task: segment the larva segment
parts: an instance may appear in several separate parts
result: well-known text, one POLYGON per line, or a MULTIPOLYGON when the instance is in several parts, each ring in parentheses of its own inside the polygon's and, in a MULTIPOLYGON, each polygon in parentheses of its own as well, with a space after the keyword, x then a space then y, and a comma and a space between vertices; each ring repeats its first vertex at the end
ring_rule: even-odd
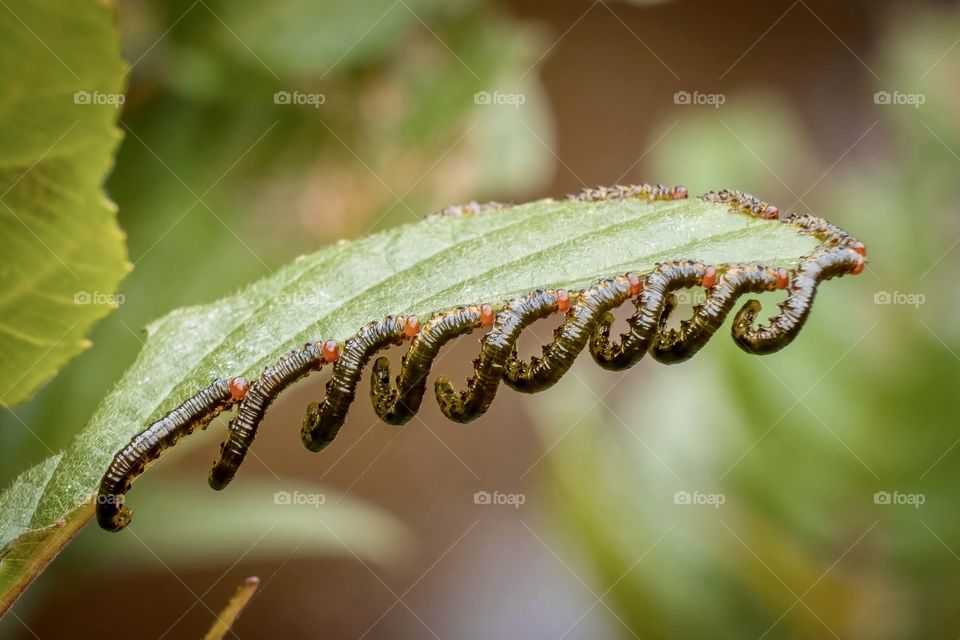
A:
POLYGON ((308 407, 302 426, 301 437, 305 446, 312 451, 319 451, 333 441, 345 421, 348 409, 353 400, 364 368, 372 356, 391 345, 399 345, 407 335, 407 325, 403 317, 389 316, 383 320, 369 323, 345 343, 333 370, 333 374, 326 387, 326 395, 323 401, 311 403, 308 407))
POLYGON ((95 511, 98 524, 108 531, 119 531, 128 525, 132 517, 132 510, 124 505, 125 496, 135 479, 147 468, 182 438, 198 429, 203 429, 219 414, 236 404, 234 397, 236 388, 247 385, 245 380, 237 378, 232 380, 217 380, 162 417, 136 436, 117 453, 102 479, 98 492, 95 511))
MULTIPOLYGON (((444 344, 457 337, 471 332, 481 326, 484 317, 480 306, 458 307, 459 308, 438 315, 421 328, 420 332, 412 342, 409 351, 403 356, 399 373, 396 378, 396 388, 391 387, 390 364, 388 358, 379 358, 374 362, 371 377, 371 399, 377 415, 385 422, 395 425, 404 425, 418 412, 426 390, 427 379, 434 361, 444 344)), ((492 324, 493 311, 491 307, 490 314, 492 324)))
POLYGON ((475 361, 475 373, 468 381, 467 390, 457 391, 446 376, 439 376, 435 383, 435 391, 441 410, 447 418, 455 422, 465 423, 474 420, 485 412, 493 401, 507 362, 523 329, 535 321, 547 317, 556 310, 557 300, 555 292, 539 290, 510 301, 503 310, 498 313, 491 331, 483 338, 480 355, 475 361))
POLYGON ((503 378, 504 382, 515 390, 532 393, 549 388, 563 376, 586 345, 598 321, 611 310, 619 306, 631 297, 633 288, 626 275, 607 279, 580 292, 575 303, 571 306, 562 325, 555 330, 553 342, 543 347, 541 358, 534 357, 528 362, 518 359, 515 348, 506 362, 503 378))
POLYGON ((639 184, 637 185, 617 185, 610 187, 585 188, 578 194, 568 195, 566 199, 590 202, 629 199, 638 199, 650 201, 670 201, 688 198, 688 190, 682 186, 671 187, 663 184, 652 185, 648 184, 639 184))
POLYGON ((476 201, 472 201, 461 205, 453 205, 446 207, 440 211, 429 214, 426 218, 428 221, 440 218, 451 217, 457 218, 466 217, 490 211, 495 211, 505 209, 506 205, 493 201, 482 203, 476 201))
POLYGON ((256 436, 258 428, 268 408, 284 389, 313 372, 321 369, 327 361, 325 355, 329 350, 329 343, 308 343, 300 349, 283 356, 274 364, 266 368, 257 380, 249 386, 245 399, 241 402, 237 413, 229 423, 227 439, 221 444, 219 457, 214 463, 208 475, 208 483, 213 489, 220 490, 227 486, 236 474, 256 436))
POLYGON ((676 290, 700 285, 707 267, 700 263, 686 261, 660 264, 644 279, 641 293, 635 298, 636 312, 627 320, 629 328, 626 333, 621 334, 619 342, 610 341, 610 335, 613 319, 609 313, 599 318, 590 338, 590 352, 597 364, 606 369, 616 371, 624 370, 633 366, 646 354, 661 324, 661 319, 669 314, 673 306, 670 294, 676 290))
POLYGON ((726 190, 712 191, 700 197, 703 201, 728 204, 734 210, 765 219, 779 219, 780 215, 779 209, 775 205, 759 199, 751 194, 740 191, 726 190))

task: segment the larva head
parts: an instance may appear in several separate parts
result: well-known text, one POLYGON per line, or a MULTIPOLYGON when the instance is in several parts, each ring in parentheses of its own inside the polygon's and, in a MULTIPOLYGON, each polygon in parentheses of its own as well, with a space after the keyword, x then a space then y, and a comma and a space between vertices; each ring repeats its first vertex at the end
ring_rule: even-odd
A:
POLYGON ((779 208, 771 204, 765 207, 760 213, 760 217, 764 219, 779 219, 779 208))
POLYGON ((228 384, 232 400, 236 402, 244 400, 249 390, 249 384, 246 378, 241 376, 230 379, 228 384))
POLYGON ((557 303, 557 307, 558 311, 562 312, 566 312, 570 307, 570 297, 569 292, 565 289, 558 289, 556 292, 557 303))
POLYGON ((123 495, 118 495, 98 494, 97 501, 96 513, 98 524, 105 530, 113 532, 117 532, 125 528, 129 524, 132 519, 132 511, 129 507, 121 506, 118 511, 115 505, 121 505, 124 497, 123 495))
POLYGON ((404 320, 404 332, 406 337, 412 338, 419 334, 421 326, 418 316, 414 315, 409 315, 404 320))
POLYGON ((707 289, 712 288, 716 284, 717 280, 717 273, 716 268, 712 266, 708 266, 705 270, 702 279, 702 286, 707 289))
POLYGON ((626 274, 625 276, 630 287, 630 296, 636 296, 640 295, 643 291, 643 285, 639 277, 635 274, 631 272, 626 274))
POLYGON ((495 317, 495 314, 492 305, 485 303, 480 306, 480 318, 481 326, 485 327, 489 327, 493 325, 495 317))
POLYGON ((789 276, 786 269, 781 268, 776 271, 776 288, 782 290, 787 288, 789 284, 789 276))
POLYGON ((864 256, 857 253, 857 259, 855 265, 850 272, 854 275, 857 275, 861 273, 865 266, 865 260, 864 256))
POLYGON ((324 362, 330 363, 335 362, 339 359, 339 353, 340 351, 338 342, 334 340, 329 340, 324 342, 322 348, 322 354, 324 362))

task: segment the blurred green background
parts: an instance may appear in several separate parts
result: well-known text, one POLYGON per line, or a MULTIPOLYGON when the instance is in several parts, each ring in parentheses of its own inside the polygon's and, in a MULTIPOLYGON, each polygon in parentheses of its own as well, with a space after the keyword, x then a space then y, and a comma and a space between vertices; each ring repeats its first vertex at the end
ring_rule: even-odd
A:
MULTIPOLYGON (((66 444, 139 350, 141 326, 172 308, 214 299, 325 243, 412 220, 446 205, 473 199, 524 200, 617 181, 684 183, 694 194, 721 187, 748 189, 790 212, 814 211, 849 230, 869 246, 869 270, 822 287, 809 325, 789 349, 764 359, 745 355, 721 334, 689 364, 668 368, 647 361, 626 375, 611 375, 582 360, 556 389, 532 398, 504 392, 487 418, 466 428, 446 423, 433 408, 403 431, 377 423, 368 407, 358 408, 341 441, 319 456, 303 452, 293 429, 307 401, 322 392, 322 380, 302 383, 273 408, 246 475, 224 495, 207 491, 204 476, 221 434, 214 425, 137 484, 138 522, 123 539, 88 528, 0 624, 4 637, 197 637, 245 575, 259 574, 265 585, 235 630, 239 637, 264 637, 282 624, 290 637, 455 638, 957 638, 960 625, 953 589, 960 583, 960 521, 952 498, 960 484, 953 396, 960 359, 960 299, 953 277, 960 262, 960 84, 960 5, 944 2, 803 2, 778 4, 685 2, 442 2, 437 0, 272 2, 179 1, 119 3, 124 55, 132 65, 122 125, 126 136, 106 188, 117 203, 136 269, 123 284, 124 304, 94 331, 94 344, 28 404, 0 415, 3 481, 66 444), (276 525, 262 496, 295 486, 317 487, 331 496, 318 530, 314 511, 276 525), (523 494, 522 507, 474 504, 476 491, 523 494), (277 91, 325 96, 319 106, 274 103, 277 91), (522 95, 523 105, 476 104, 477 91, 522 95), (58 613, 64 608, 100 608, 111 607, 80 626, 58 613), (721 106, 676 103, 677 91, 722 96, 721 106), (922 96, 922 105, 898 104, 898 96, 922 96)), ((455 375, 466 373, 475 344, 467 339, 441 365, 455 375)))

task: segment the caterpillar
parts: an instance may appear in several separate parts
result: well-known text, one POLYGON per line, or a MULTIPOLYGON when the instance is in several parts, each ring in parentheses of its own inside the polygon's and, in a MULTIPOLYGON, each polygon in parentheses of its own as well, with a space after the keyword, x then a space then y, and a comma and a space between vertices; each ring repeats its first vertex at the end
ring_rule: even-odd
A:
POLYGON ((266 369, 240 399, 240 408, 230 423, 229 430, 231 437, 221 445, 219 459, 210 472, 209 485, 216 489, 221 489, 229 483, 243 459, 256 434, 256 430, 268 407, 285 388, 312 372, 320 370, 325 364, 336 361, 339 357, 339 344, 335 341, 329 340, 321 344, 307 343, 300 350, 291 352, 266 369))
POLYGON ((99 525, 107 530, 118 531, 128 524, 132 516, 131 510, 123 505, 124 497, 134 479, 165 452, 182 438, 200 428, 204 428, 216 417, 242 400, 249 392, 249 383, 244 377, 239 377, 226 380, 218 379, 164 416, 135 437, 117 453, 101 482, 96 502, 96 515, 99 525))
MULTIPOLYGON (((781 217, 778 207, 744 192, 724 190, 706 193, 701 200, 726 205, 730 210, 794 226, 819 240, 819 247, 792 270, 755 264, 710 265, 690 260, 665 261, 646 273, 628 272, 606 277, 581 290, 551 289, 533 291, 504 302, 501 306, 480 302, 443 311, 424 321, 415 315, 391 316, 367 324, 342 344, 333 340, 310 342, 280 358, 252 382, 240 377, 217 380, 143 430, 116 454, 101 482, 96 501, 96 518, 102 528, 117 532, 129 524, 133 512, 122 503, 134 480, 181 438, 208 425, 217 415, 239 404, 207 481, 213 489, 222 489, 230 483, 241 465, 269 405, 292 383, 328 365, 334 368, 323 399, 308 405, 300 437, 310 451, 320 451, 335 439, 345 421, 366 365, 384 348, 410 342, 395 377, 386 358, 378 356, 371 368, 371 399, 375 412, 384 422, 402 426, 416 415, 426 394, 433 361, 447 342, 476 330, 485 330, 472 375, 461 390, 442 374, 434 381, 434 393, 445 417, 465 424, 483 415, 492 404, 501 382, 517 391, 532 393, 550 388, 566 373, 579 353, 586 349, 601 368, 617 371, 632 367, 648 353, 661 363, 678 363, 693 357, 720 328, 742 294, 786 290, 779 314, 760 326, 755 324, 761 308, 759 301, 749 299, 733 317, 731 332, 736 345, 751 354, 771 354, 793 341, 808 318, 819 282, 847 274, 858 274, 866 267, 866 245, 823 219, 808 215, 781 217), (516 345, 526 326, 559 312, 565 318, 539 356, 522 360, 516 345), (702 286, 707 296, 676 329, 667 326, 676 305, 675 291, 702 286), (635 310, 627 320, 627 330, 617 338, 612 338, 613 311, 631 299, 635 310)), ((689 195, 683 186, 633 185, 586 189, 567 198, 589 202, 630 198, 648 201, 685 199, 689 195)), ((494 214, 505 205, 473 203, 447 208, 427 219, 494 214)))

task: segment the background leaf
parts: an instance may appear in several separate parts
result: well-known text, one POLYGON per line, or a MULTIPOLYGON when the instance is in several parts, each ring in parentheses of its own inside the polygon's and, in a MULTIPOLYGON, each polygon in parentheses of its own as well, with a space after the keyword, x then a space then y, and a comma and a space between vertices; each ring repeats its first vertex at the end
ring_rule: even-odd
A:
POLYGON ((142 570, 143 562, 157 557, 174 566, 203 567, 235 562, 239 554, 249 558, 280 556, 355 555, 382 565, 396 562, 415 547, 414 539, 403 524, 384 510, 331 488, 315 484, 293 483, 286 479, 253 479, 222 495, 199 513, 190 495, 199 488, 196 481, 167 477, 167 482, 147 484, 138 496, 152 506, 150 513, 138 514, 141 526, 131 536, 117 536, 110 546, 87 544, 82 550, 90 567, 102 561, 132 571, 142 570), (150 554, 144 557, 143 548, 150 549, 150 554))
POLYGON ((754 262, 791 268, 818 245, 814 237, 799 234, 792 226, 731 212, 726 206, 691 200, 649 203, 633 200, 593 202, 547 200, 468 217, 444 217, 394 228, 351 242, 341 242, 299 259, 239 293, 214 304, 175 311, 150 326, 143 352, 58 462, 33 512, 3 512, 0 516, 29 524, 33 531, 8 545, 0 562, 0 588, 4 592, 24 584, 36 556, 50 556, 93 515, 89 498, 113 455, 135 433, 216 377, 242 374, 254 378, 268 364, 293 347, 315 339, 348 339, 363 324, 391 313, 425 315, 468 302, 505 300, 536 288, 560 287, 579 288, 602 276, 628 271, 647 272, 659 261, 691 258, 714 264, 754 262), (50 546, 42 541, 51 533, 50 546))
POLYGON ((113 294, 128 268, 123 234, 116 224, 115 209, 99 188, 112 164, 112 156, 120 137, 115 125, 123 95, 123 64, 120 58, 114 12, 108 4, 94 0, 47 0, 43 2, 9 1, 0 12, 0 73, 5 93, 0 105, 0 253, 4 258, 0 274, 0 405, 15 405, 25 400, 66 362, 91 345, 84 337, 94 322, 108 313, 121 300, 113 294))

